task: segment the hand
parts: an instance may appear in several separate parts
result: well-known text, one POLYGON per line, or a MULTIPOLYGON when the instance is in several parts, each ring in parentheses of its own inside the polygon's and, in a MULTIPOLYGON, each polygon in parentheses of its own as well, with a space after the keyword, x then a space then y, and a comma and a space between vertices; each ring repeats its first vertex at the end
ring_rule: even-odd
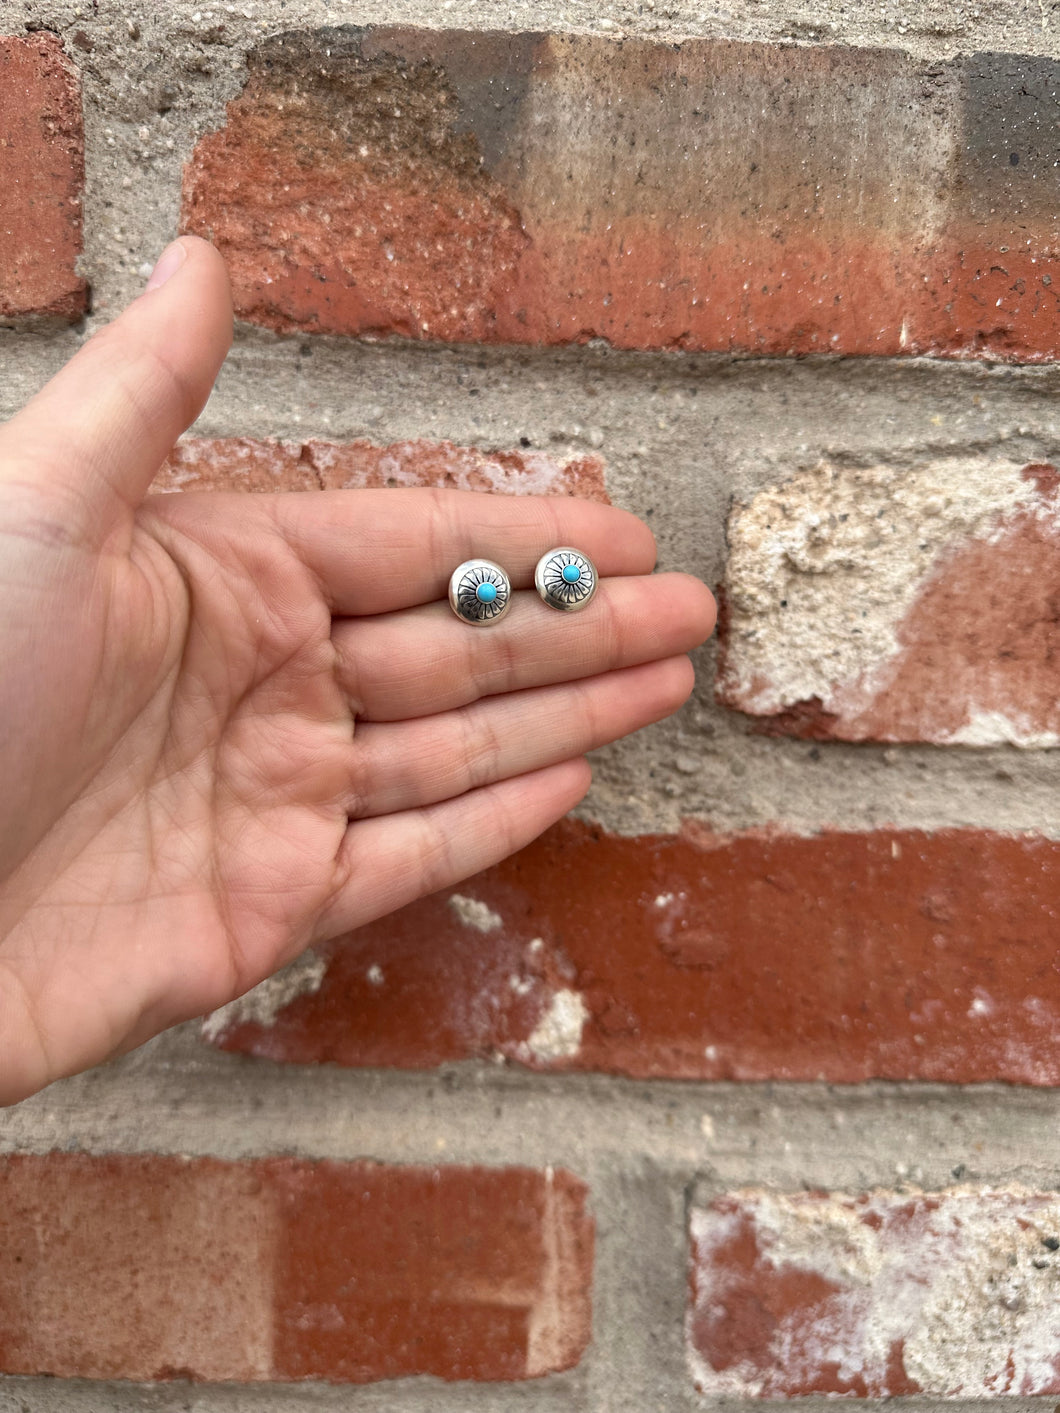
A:
POLYGON ((231 340, 231 304, 223 262, 207 243, 186 237, 167 252, 147 289, 0 432, 0 1102, 14 1102, 54 1080, 136 1046, 168 1026, 223 1005, 323 938, 337 935, 492 864, 528 842, 582 798, 591 777, 582 753, 676 710, 693 686, 687 652, 712 630, 713 602, 704 585, 684 575, 655 576, 652 534, 630 514, 588 502, 411 490, 147 496, 151 480, 175 439, 200 412, 231 340), (469 628, 453 616, 444 597, 451 568, 475 554, 501 562, 520 591, 509 616, 493 630, 469 628), (560 619, 530 588, 537 556, 557 543, 582 547, 606 577, 587 611, 560 619))

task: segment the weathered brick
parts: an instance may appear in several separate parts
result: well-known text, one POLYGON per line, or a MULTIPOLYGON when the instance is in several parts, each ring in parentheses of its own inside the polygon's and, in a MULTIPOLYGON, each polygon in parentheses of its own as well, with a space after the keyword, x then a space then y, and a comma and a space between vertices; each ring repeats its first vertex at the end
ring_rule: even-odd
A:
POLYGON ((1060 521, 1056 497, 1060 476, 1051 466, 957 457, 914 466, 839 467, 824 464, 800 472, 733 509, 728 528, 730 553, 723 590, 717 694, 722 703, 761 718, 767 732, 825 739, 1048 747, 1060 744, 1056 665, 1060 658, 1060 521))
POLYGON ((640 1077, 857 1081, 868 1079, 1060 1083, 1060 977, 1056 965, 1056 910, 1060 841, 973 831, 840 833, 832 830, 808 837, 761 831, 721 837, 690 823, 680 835, 624 837, 569 820, 505 863, 445 893, 423 900, 326 948, 206 1021, 206 1034, 223 1048, 283 1061, 420 1068, 473 1057, 499 1058, 541 1069, 606 1071, 640 1077))
POLYGON ((0 1371, 94 1378, 365 1382, 410 1374, 432 1374, 445 1379, 509 1380, 531 1377, 576 1364, 589 1338, 593 1233, 583 1184, 565 1171, 444 1167, 429 1168, 271 1158, 242 1163, 163 1156, 92 1156, 54 1153, 0 1159, 0 1371))
POLYGON ((618 346, 783 354, 818 352, 1055 358, 1060 348, 1060 262, 1053 158, 1060 89, 1058 60, 986 53, 933 63, 885 49, 689 40, 673 43, 588 36, 370 28, 278 35, 249 55, 249 79, 220 130, 202 137, 185 170, 183 226, 214 238, 230 263, 240 316, 278 330, 555 344, 601 337, 618 346))
POLYGON ((484 451, 447 442, 411 440, 381 446, 364 439, 342 442, 313 440, 303 443, 267 439, 233 438, 206 439, 188 438, 178 443, 157 476, 153 489, 160 492, 215 489, 261 491, 360 488, 392 486, 431 486, 478 491, 550 495, 574 495, 608 504, 602 459, 592 454, 557 457, 535 451, 484 451))
POLYGON ((1060 1394, 1060 1201, 1054 1192, 958 1188, 940 1192, 794 1193, 748 1190, 723 1196, 691 1213, 691 1305, 688 1324, 690 1360, 699 1390, 713 1394, 772 1398, 839 1393, 874 1398, 919 1394, 945 1399, 1060 1394))
POLYGON ((75 268, 82 249, 82 194, 84 182, 84 149, 79 76, 64 57, 60 38, 46 31, 24 37, 0 36, 0 191, 3 195, 0 216, 0 319, 35 317, 74 321, 84 314, 87 286, 75 268))

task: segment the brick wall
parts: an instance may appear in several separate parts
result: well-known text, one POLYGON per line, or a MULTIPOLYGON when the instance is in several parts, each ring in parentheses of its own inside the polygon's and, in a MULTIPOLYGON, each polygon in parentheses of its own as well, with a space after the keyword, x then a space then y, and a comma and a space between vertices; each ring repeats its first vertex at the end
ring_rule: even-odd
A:
POLYGON ((1060 9, 1051 4, 841 6, 529 3, 517 12, 468 0, 168 5, 25 0, 0 15, 0 410, 7 414, 140 286, 153 257, 177 228, 209 235, 230 261, 241 325, 209 408, 159 473, 159 491, 447 484, 494 494, 576 494, 628 506, 653 524, 663 567, 691 569, 718 589, 723 620, 683 714, 599 755, 587 804, 512 861, 305 957, 233 1005, 0 1115, 0 1410, 183 1408, 640 1413, 793 1398, 1035 1399, 1060 1395, 1060 973, 1056 961, 1060 887, 1060 415, 1060 9))

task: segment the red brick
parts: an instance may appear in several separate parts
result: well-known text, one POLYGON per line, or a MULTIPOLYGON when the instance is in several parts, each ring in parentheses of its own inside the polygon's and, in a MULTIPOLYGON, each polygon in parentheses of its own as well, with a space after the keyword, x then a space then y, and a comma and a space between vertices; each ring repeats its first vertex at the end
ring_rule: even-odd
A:
POLYGON ((964 1188, 940 1192, 779 1193, 756 1189, 726 1195, 691 1213, 690 1360, 698 1389, 714 1395, 775 1398, 826 1394, 876 1398, 920 1394, 944 1399, 1060 1394, 1060 1312, 1055 1295, 1060 1259, 1054 1249, 1060 1234, 1060 1202, 1055 1193, 1009 1189, 980 1191, 964 1188))
POLYGON ((837 740, 1052 747, 1060 744, 1060 714, 1055 667, 1060 656, 1060 518, 1056 496, 1059 479, 1055 467, 967 458, 903 468, 813 468, 761 492, 730 516, 717 697, 724 704, 755 716, 768 733, 837 740))
POLYGON ((604 484, 604 462, 594 454, 556 457, 537 451, 484 451, 447 442, 409 440, 381 446, 364 439, 341 443, 313 440, 303 443, 245 438, 186 439, 178 443, 153 484, 156 491, 224 489, 262 491, 355 488, 393 486, 434 486, 478 491, 577 496, 610 504, 604 484))
POLYGON ((601 337, 620 347, 784 354, 818 352, 1054 359, 1060 350, 1060 223, 1051 193, 1060 63, 1047 58, 986 54, 932 63, 892 50, 694 40, 671 44, 593 36, 371 28, 278 35, 249 55, 250 76, 221 129, 200 140, 185 170, 184 228, 213 237, 230 262, 240 317, 278 330, 473 341, 561 344, 601 337))
POLYGON ((575 1365, 589 1340, 593 1230, 584 1185, 565 1171, 447 1167, 429 1168, 271 1158, 242 1163, 163 1156, 91 1156, 55 1153, 0 1159, 0 1372, 94 1378, 364 1382, 427 1373, 446 1379, 509 1380, 531 1377, 575 1365))
POLYGON ((722 836, 690 823, 680 835, 623 837, 568 820, 512 859, 448 892, 422 901, 327 948, 294 1001, 283 988, 212 1017, 207 1031, 222 1047, 285 1062, 425 1068, 448 1061, 497 1056, 536 1068, 603 1071, 641 1077, 723 1079, 1009 1081, 1043 1085, 1060 1083, 1060 975, 1055 964, 1060 841, 973 831, 841 833, 832 830, 805 837, 764 831, 722 836))
POLYGON ((4 192, 0 220, 0 319, 31 316, 75 321, 85 313, 86 285, 75 268, 82 249, 82 195, 84 183, 84 149, 79 76, 63 56, 61 40, 54 34, 41 32, 24 37, 0 36, 0 191, 4 192))

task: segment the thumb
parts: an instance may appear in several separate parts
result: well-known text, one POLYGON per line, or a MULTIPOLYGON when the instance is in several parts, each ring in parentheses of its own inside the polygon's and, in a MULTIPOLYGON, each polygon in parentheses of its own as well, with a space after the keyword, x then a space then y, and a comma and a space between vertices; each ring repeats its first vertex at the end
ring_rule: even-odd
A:
POLYGON ((57 501, 70 529, 99 544, 138 505, 173 443, 202 410, 230 344, 232 332, 231 293, 223 261, 211 244, 187 235, 172 243, 163 253, 144 292, 118 318, 94 335, 68 364, 0 432, 0 488, 43 494, 46 503, 57 501))

